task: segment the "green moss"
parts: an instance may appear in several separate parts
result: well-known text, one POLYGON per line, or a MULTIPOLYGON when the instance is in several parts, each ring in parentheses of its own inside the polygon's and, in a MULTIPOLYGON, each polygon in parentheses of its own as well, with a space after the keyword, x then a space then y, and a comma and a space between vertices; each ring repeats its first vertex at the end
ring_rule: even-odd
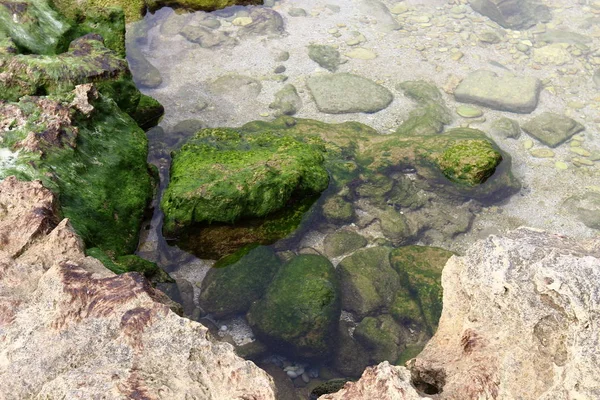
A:
POLYGON ((164 114, 164 107, 158 101, 151 97, 146 95, 141 95, 140 100, 134 112, 130 114, 142 129, 147 130, 157 125, 164 114))
POLYGON ((416 136, 436 134, 442 132, 444 126, 452 122, 452 118, 451 113, 444 103, 441 93, 437 87, 429 83, 422 81, 406 81, 397 85, 395 89, 403 91, 406 96, 416 101, 418 104, 417 108, 410 112, 408 119, 402 123, 397 130, 397 134, 404 135, 412 135, 416 136))
POLYGON ((86 15, 88 10, 97 9, 117 8, 121 9, 128 23, 138 20, 142 17, 146 9, 145 0, 52 0, 54 7, 67 17, 74 20, 78 20, 82 15, 86 15))
POLYGON ((423 344, 411 344, 406 346, 406 347, 401 353, 398 359, 394 364, 403 366, 408 361, 416 357, 420 354, 423 349, 425 345, 423 344))
POLYGON ((29 135, 35 138, 37 151, 21 151, 15 169, 1 171, 3 175, 15 174, 22 179, 41 179, 44 184, 58 194, 63 216, 69 218, 75 229, 85 241, 88 247, 98 247, 113 256, 132 253, 137 246, 138 232, 145 208, 152 195, 150 178, 147 169, 147 141, 144 133, 127 114, 123 113, 112 100, 102 97, 92 102, 95 110, 88 117, 69 108, 73 95, 57 98, 46 98, 26 97, 14 105, 20 109, 27 121, 24 125, 3 135, 5 147, 15 146, 29 135))
POLYGON ((164 6, 176 7, 194 10, 212 11, 235 5, 261 4, 260 0, 146 0, 147 5, 152 11, 164 6))
POLYGON ((0 4, 0 31, 12 39, 19 49, 25 52, 48 55, 56 54, 64 51, 65 37, 72 26, 51 7, 46 0, 36 0, 12 1, 2 0, 0 4))
POLYGON ((392 313, 398 320, 409 321, 424 325, 430 334, 435 333, 442 309, 442 293, 441 278, 442 270, 447 261, 454 253, 440 248, 421 246, 405 246, 393 250, 390 256, 391 265, 399 274, 404 291, 397 295, 392 308, 392 313))
POLYGON ((285 353, 308 358, 325 358, 331 351, 331 335, 337 326, 340 310, 338 287, 334 267, 326 258, 315 255, 301 255, 294 258, 279 269, 264 298, 253 304, 247 316, 249 322, 259 337, 274 344, 277 349, 285 353))
POLYGON ((173 156, 170 184, 163 197, 161 207, 165 213, 164 231, 172 234, 180 228, 195 223, 225 222, 230 223, 244 218, 265 217, 283 208, 292 199, 299 199, 319 193, 327 187, 329 178, 323 164, 323 150, 318 145, 299 140, 291 136, 268 132, 252 134, 243 134, 231 129, 206 129, 199 132, 173 156))
POLYGON ((341 196, 331 196, 324 201, 322 205, 322 212, 325 217, 330 221, 334 223, 345 223, 350 222, 356 217, 355 212, 353 204, 345 199, 341 196))
POLYGON ((311 398, 318 398, 323 395, 337 392, 342 389, 348 380, 348 379, 339 378, 337 379, 332 379, 320 384, 314 388, 311 392, 311 398))
POLYGON ((350 231, 338 231, 327 236, 324 241, 324 253, 329 257, 337 257, 348 253, 363 247, 367 246, 367 239, 357 233, 350 231))
POLYGON ((130 272, 137 272, 143 275, 153 283, 173 282, 173 279, 165 272, 154 263, 146 260, 134 255, 121 256, 114 260, 99 248, 90 248, 86 250, 86 255, 98 259, 107 268, 116 274, 120 274, 130 272))
POLYGON ((385 361, 394 362, 398 359, 401 341, 400 336, 400 328, 390 315, 381 315, 377 317, 365 317, 356 327, 354 334, 355 338, 369 351, 371 362, 378 363, 385 361))
POLYGON ((206 312, 212 314, 216 319, 247 311, 252 302, 262 297, 265 291, 281 264, 280 260, 270 248, 262 246, 254 247, 249 249, 247 246, 236 253, 220 261, 218 268, 212 268, 207 274, 202 283, 202 289, 199 299, 200 305, 206 312))
POLYGON ((70 20, 72 28, 67 34, 71 41, 89 33, 93 33, 101 35, 107 48, 115 52, 117 56, 124 59, 126 55, 125 42, 125 17, 122 9, 113 7, 92 7, 79 8, 75 7, 70 8, 67 15, 70 20))

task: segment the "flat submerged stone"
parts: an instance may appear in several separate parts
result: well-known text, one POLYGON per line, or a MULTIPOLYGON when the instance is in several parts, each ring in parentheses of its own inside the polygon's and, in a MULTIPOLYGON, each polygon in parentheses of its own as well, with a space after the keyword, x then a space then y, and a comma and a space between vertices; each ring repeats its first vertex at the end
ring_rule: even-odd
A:
POLYGON ((479 70, 470 74, 459 84, 454 93, 456 101, 476 104, 498 110, 520 113, 531 113, 537 106, 538 100, 541 89, 541 83, 538 79, 530 77, 521 77, 510 74, 499 76, 495 72, 484 70, 479 70))
POLYGON ((568 117, 550 112, 544 112, 524 124, 522 128, 525 132, 537 139, 544 144, 550 147, 555 147, 562 143, 577 133, 585 129, 583 125, 568 117))
POLYGON ((393 101, 393 95, 388 89, 364 77, 347 73, 341 73, 337 74, 317 75, 307 78, 307 85, 315 101, 319 111, 330 114, 354 113, 358 112, 369 113, 373 113, 381 110, 387 107, 393 101))

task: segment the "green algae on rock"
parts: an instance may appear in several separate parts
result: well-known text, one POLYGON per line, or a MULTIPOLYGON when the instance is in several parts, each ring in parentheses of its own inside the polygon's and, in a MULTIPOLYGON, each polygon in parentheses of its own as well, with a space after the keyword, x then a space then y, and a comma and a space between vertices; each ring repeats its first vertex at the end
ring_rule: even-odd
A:
POLYGON ((104 266, 116 274, 120 274, 130 272, 137 272, 143 275, 153 283, 157 283, 174 282, 172 278, 154 263, 135 255, 127 255, 118 257, 115 259, 110 258, 105 252, 98 248, 91 248, 86 250, 86 255, 93 257, 101 261, 104 266))
POLYGON ((375 317, 365 317, 355 328, 354 335, 358 342, 368 351, 371 363, 377 363, 385 361, 395 363, 400 353, 402 341, 400 327, 390 315, 385 314, 375 317))
POLYGON ((331 352, 331 335, 336 329, 340 312, 339 290, 334 267, 326 258, 315 255, 299 255, 281 267, 270 285, 264 298, 253 304, 247 316, 249 322, 259 337, 271 342, 282 352, 305 358, 324 358, 331 352))
POLYGON ((402 305, 399 296, 395 299, 391 314, 400 321, 408 321, 423 325, 431 336, 435 332, 442 310, 442 297, 441 274, 444 266, 453 253, 441 248, 422 246, 404 246, 393 250, 390 255, 390 261, 392 266, 399 274, 404 291, 401 296, 409 307, 416 305, 417 309, 410 309, 402 305))
POLYGON ((141 95, 139 102, 134 111, 130 115, 142 129, 147 130, 157 125, 164 114, 164 107, 155 99, 146 95, 141 95))
POLYGON ((230 223, 246 218, 265 217, 285 207, 292 199, 297 200, 320 193, 328 187, 329 177, 323 165, 323 146, 317 142, 302 141, 291 136, 268 132, 252 134, 243 134, 236 130, 219 128, 201 130, 173 156, 170 183, 163 197, 161 207, 165 213, 164 231, 168 233, 176 233, 179 229, 195 223, 209 223, 213 222, 230 223))
POLYGON ((338 231, 327 236, 324 240, 324 253, 329 257, 335 258, 366 246, 367 244, 367 239, 355 232, 349 231, 338 231))
POLYGON ((481 140, 465 140, 455 144, 445 150, 436 160, 444 175, 451 181, 469 186, 474 186, 482 183, 494 173, 496 168, 502 160, 502 156, 492 145, 489 141, 481 140))
POLYGON ((247 311, 252 303, 262 297, 267 287, 282 263, 271 248, 263 246, 246 246, 231 256, 224 258, 211 269, 203 280, 199 299, 199 303, 203 310, 217 319, 247 311))
POLYGON ((418 107, 410 112, 407 120, 403 122, 396 132, 402 135, 430 135, 442 132, 444 126, 452 122, 452 115, 443 100, 442 94, 436 86, 430 83, 423 81, 406 81, 396 85, 396 89, 403 92, 408 97, 417 102, 418 107))
POLYGON ((1 171, 3 177, 13 174, 24 180, 40 179, 49 188, 59 195, 62 215, 69 218, 76 231, 85 240, 87 247, 99 247, 113 257, 134 252, 137 243, 138 233, 144 211, 152 195, 151 184, 146 162, 147 152, 147 141, 144 133, 127 114, 123 113, 112 100, 97 93, 91 84, 81 86, 73 93, 48 97, 24 97, 17 103, 0 103, 2 125, 11 128, 0 132, 3 147, 11 149, 21 149, 16 165, 12 168, 1 171))

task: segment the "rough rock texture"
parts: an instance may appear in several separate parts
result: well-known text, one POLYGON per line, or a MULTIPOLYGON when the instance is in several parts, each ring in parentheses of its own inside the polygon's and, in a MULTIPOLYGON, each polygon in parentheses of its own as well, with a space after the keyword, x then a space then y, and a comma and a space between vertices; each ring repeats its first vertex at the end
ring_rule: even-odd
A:
POLYGON ((493 109, 518 113, 531 113, 537 106, 540 91, 542 87, 541 83, 537 78, 527 77, 523 77, 507 74, 500 76, 493 72, 484 70, 478 70, 468 75, 459 85, 455 90, 454 95, 456 100, 460 102, 471 103, 489 107, 493 109))
POLYGON ((548 7, 531 0, 469 0, 471 7, 476 11, 488 17, 505 28, 516 29, 525 29, 534 25, 539 21, 546 21, 551 18, 550 12, 548 7))
POLYGON ((275 399, 272 380, 252 363, 238 358, 229 344, 214 344, 207 339, 207 329, 195 322, 179 317, 168 308, 169 301, 164 294, 154 289, 137 272, 115 276, 98 261, 84 255, 82 242, 71 228, 68 219, 57 222, 54 196, 37 181, 24 183, 10 177, 0 183, 0 398, 8 400, 31 398, 56 399, 94 398, 113 399, 179 399, 188 398, 217 399, 275 399))
POLYGON ((573 119, 566 116, 550 112, 544 112, 525 123, 522 128, 525 132, 534 137, 544 144, 550 147, 555 147, 567 140, 577 133, 585 129, 583 125, 573 119))
POLYGON ((502 237, 492 236, 473 245, 464 257, 452 257, 443 269, 444 307, 437 333, 418 357, 408 363, 413 387, 408 384, 408 371, 403 367, 390 367, 385 363, 366 371, 358 383, 348 383, 342 391, 321 399, 418 399, 414 387, 428 394, 437 394, 436 399, 600 399, 599 333, 597 323, 600 311, 600 241, 579 242, 562 236, 521 228, 502 237))

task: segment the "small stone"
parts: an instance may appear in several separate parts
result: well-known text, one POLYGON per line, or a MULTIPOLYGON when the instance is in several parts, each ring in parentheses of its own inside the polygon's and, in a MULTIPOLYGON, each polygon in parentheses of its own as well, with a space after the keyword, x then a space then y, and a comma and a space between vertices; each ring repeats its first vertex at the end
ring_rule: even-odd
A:
POLYGON ((330 34, 337 34, 339 32, 337 28, 331 28, 330 30, 329 28, 327 32, 330 34))
POLYGON ((224 332, 228 330, 228 327, 225 325, 223 325, 220 327, 220 331, 224 332))
POLYGON ((585 149, 580 147, 571 147, 570 150, 571 152, 584 157, 588 157, 591 156, 591 153, 585 149))
POLYGON ((459 51, 458 51, 456 52, 455 52, 451 55, 451 59, 455 61, 457 61, 463 58, 464 55, 465 54, 459 51))
POLYGON ((289 370, 285 373, 292 379, 294 379, 298 377, 298 373, 297 375, 296 371, 292 370, 289 370))
POLYGON ((265 112, 258 114, 262 117, 268 117, 269 115, 269 113, 268 112, 265 112))
POLYGON ((516 49, 521 52, 525 53, 526 52, 529 50, 529 46, 528 46, 524 44, 520 43, 516 45, 516 49))
POLYGON ((303 372, 301 376, 302 379, 304 383, 308 383, 310 382, 310 378, 308 374, 305 372, 303 372))
POLYGON ((593 166, 594 164, 594 162, 587 159, 577 158, 573 158, 572 161, 575 165, 582 166, 593 166))
POLYGON ((278 74, 282 73, 286 71, 286 67, 282 65, 277 66, 274 70, 274 73, 278 74))
POLYGON ((347 57, 355 59, 367 60, 371 60, 377 58, 377 54, 370 50, 365 48, 359 47, 358 47, 345 54, 347 57))
POLYGON ((236 17, 232 22, 233 25, 238 26, 245 26, 250 24, 253 22, 252 18, 248 17, 236 17))
POLYGON ((571 140, 569 143, 570 147, 580 147, 582 143, 581 141, 577 140, 571 140))
POLYGON ((583 125, 572 119, 566 116, 549 112, 545 112, 535 117, 522 126, 523 130, 549 147, 555 147, 570 138, 575 134, 585 129, 583 125))
POLYGON ((569 52, 565 49, 563 45, 559 44, 554 44, 538 48, 533 49, 533 60, 538 63, 543 64, 562 65, 568 63, 572 58, 569 52))
POLYGON ((523 148, 527 150, 531 149, 532 148, 534 144, 533 140, 529 139, 528 139, 523 142, 523 148))
POLYGON ((285 51, 283 51, 279 53, 275 58, 276 61, 283 62, 289 60, 290 55, 289 52, 285 51))
POLYGON ((288 11, 288 15, 289 15, 292 17, 303 17, 307 16, 307 14, 305 10, 301 8, 292 8, 288 11))
POLYGON ((521 130, 517 121, 506 117, 502 117, 492 123, 492 133, 501 137, 515 139, 519 138, 521 134, 521 130))
POLYGON ((340 55, 337 49, 332 46, 328 45, 322 45, 312 44, 308 46, 308 54, 309 58, 317 63, 322 67, 332 72, 335 72, 341 63, 340 55))
POLYGON ((417 23, 426 23, 430 22, 430 18, 428 16, 424 15, 419 15, 421 16, 414 16, 410 17, 410 20, 417 23))
POLYGON ((540 148, 536 149, 532 149, 530 152, 531 155, 536 158, 552 158, 556 155, 555 154, 551 149, 543 148, 540 148))
POLYGON ((567 170, 569 165, 562 161, 557 161, 555 164, 555 168, 558 170, 567 170))
POLYGON ((456 113, 460 116, 466 118, 475 118, 479 117, 483 115, 483 112, 479 109, 475 107, 462 105, 456 108, 456 113))
POLYGON ((499 35, 494 32, 490 31, 487 31, 480 34, 479 35, 479 41, 485 43, 496 44, 501 42, 501 39, 499 35))
POLYGON ((401 2, 397 3, 390 9, 391 14, 397 14, 395 15, 406 13, 404 12, 408 11, 408 7, 404 4, 401 2))

